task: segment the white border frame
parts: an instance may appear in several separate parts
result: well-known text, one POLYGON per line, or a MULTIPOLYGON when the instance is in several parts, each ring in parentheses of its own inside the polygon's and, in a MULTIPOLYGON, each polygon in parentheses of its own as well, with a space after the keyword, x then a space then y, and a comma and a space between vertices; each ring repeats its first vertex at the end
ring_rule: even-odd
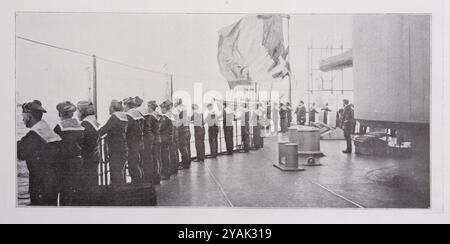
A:
POLYGON ((324 223, 427 223, 450 222, 450 215, 446 212, 448 204, 449 169, 447 163, 449 157, 445 155, 446 140, 450 134, 443 121, 449 121, 450 115, 443 104, 450 103, 450 96, 445 96, 449 91, 449 87, 444 81, 444 77, 449 77, 449 70, 444 71, 444 67, 448 66, 449 48, 445 40, 449 40, 449 31, 445 27, 449 20, 450 3, 445 0, 380 0, 376 1, 360 0, 320 0, 310 1, 280 0, 276 1, 250 0, 216 0, 167 0, 163 1, 139 0, 120 1, 116 0, 71 0, 5 0, 0 11, 0 44, 2 57, 0 67, 2 88, 0 94, 5 103, 3 113, 13 116, 4 116, 0 123, 3 136, 0 142, 0 150, 2 157, 0 161, 0 223, 111 223, 115 222, 126 223, 324 223), (15 144, 10 142, 15 140, 15 12, 116 12, 139 13, 271 13, 328 14, 417 13, 432 14, 432 58, 432 112, 431 138, 432 206, 431 210, 332 210, 328 209, 318 210, 234 209, 158 208, 154 209, 138 208, 128 208, 40 209, 16 207, 16 161, 15 144))

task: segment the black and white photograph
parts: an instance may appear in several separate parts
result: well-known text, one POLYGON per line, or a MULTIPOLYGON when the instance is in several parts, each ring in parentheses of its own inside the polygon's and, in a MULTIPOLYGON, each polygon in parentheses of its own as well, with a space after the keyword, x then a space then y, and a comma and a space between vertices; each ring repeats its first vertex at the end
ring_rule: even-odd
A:
POLYGON ((445 106, 433 102, 443 94, 445 87, 434 89, 436 76, 434 72, 443 58, 434 56, 437 18, 432 12, 392 11, 334 11, 330 13, 270 10, 240 11, 122 11, 35 10, 24 8, 13 13, 14 37, 11 44, 14 54, 14 94, 14 139, 8 141, 14 148, 14 185, 8 185, 8 189, 15 192, 15 199, 8 204, 21 211, 68 209, 105 211, 117 209, 150 211, 169 210, 259 210, 326 211, 335 210, 432 211, 438 203, 432 200, 444 193, 434 190, 435 168, 444 169, 442 158, 435 157, 432 151, 439 148, 432 134, 440 131, 432 124, 439 123, 446 116, 433 114, 435 110, 445 110, 445 106))

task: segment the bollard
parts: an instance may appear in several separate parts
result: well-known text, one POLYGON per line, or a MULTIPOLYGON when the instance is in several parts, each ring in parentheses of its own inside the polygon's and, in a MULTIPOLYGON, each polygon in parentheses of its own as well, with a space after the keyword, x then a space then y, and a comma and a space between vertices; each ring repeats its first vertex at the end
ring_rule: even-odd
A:
POLYGON ((310 127, 300 127, 297 132, 298 136, 297 137, 297 142, 299 146, 299 150, 298 154, 301 155, 308 156, 321 157, 325 155, 320 151, 320 130, 316 128, 310 127))
POLYGON ((285 145, 289 143, 288 141, 280 141, 282 142, 278 142, 278 163, 281 164, 285 164, 283 163, 287 160, 285 160, 285 145))
POLYGON ((282 171, 288 171, 295 172, 302 171, 306 170, 300 167, 299 168, 298 153, 298 144, 294 143, 283 144, 284 150, 285 156, 284 156, 286 159, 284 164, 278 163, 280 164, 274 164, 274 166, 282 171))

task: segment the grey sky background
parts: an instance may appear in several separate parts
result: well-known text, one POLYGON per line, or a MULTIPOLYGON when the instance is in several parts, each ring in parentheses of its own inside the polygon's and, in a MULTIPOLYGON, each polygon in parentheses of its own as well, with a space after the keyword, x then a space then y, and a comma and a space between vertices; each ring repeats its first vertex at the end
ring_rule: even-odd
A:
MULTIPOLYGON (((215 14, 79 14, 68 13, 60 14, 22 13, 17 15, 16 24, 17 35, 43 42, 98 55, 99 56, 158 71, 174 73, 175 89, 185 90, 192 94, 194 81, 202 83, 204 91, 213 90, 224 92, 229 89, 226 80, 221 76, 217 63, 218 30, 237 21, 245 15, 215 14)), ((17 40, 16 50, 17 102, 21 103, 33 99, 40 99, 49 111, 49 117, 56 117, 55 105, 59 102, 66 100, 74 102, 88 99, 89 87, 92 77, 92 59, 74 54, 17 40)), ((352 16, 293 15, 291 19, 290 26, 291 63, 293 70, 293 99, 296 104, 301 99, 306 100, 307 62, 307 47, 311 44, 317 47, 335 46, 339 48, 342 42, 346 48, 352 46, 352 16)), ((99 101, 99 114, 102 121, 107 117, 108 104, 111 98, 122 99, 128 96, 144 96, 146 100, 155 100, 160 101, 165 98, 167 76, 134 70, 114 64, 98 61, 99 101)), ((288 83, 287 79, 274 85, 273 89, 279 90, 287 100, 288 83)), ((352 84, 351 69, 345 74, 346 84, 352 84)), ((271 83, 262 84, 262 89, 270 90, 271 83)), ((316 60, 327 55, 318 53, 316 60)), ((327 100, 316 96, 316 100, 327 100)))

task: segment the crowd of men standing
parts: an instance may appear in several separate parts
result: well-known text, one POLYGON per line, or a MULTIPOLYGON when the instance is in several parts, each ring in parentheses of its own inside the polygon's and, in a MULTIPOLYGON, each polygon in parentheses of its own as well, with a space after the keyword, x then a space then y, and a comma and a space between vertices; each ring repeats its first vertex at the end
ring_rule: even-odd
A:
POLYGON ((56 105, 60 121, 53 130, 42 117, 47 112, 40 101, 36 100, 22 105, 23 122, 30 131, 17 143, 18 160, 25 160, 29 171, 29 189, 32 206, 56 206, 58 202, 62 206, 80 205, 80 196, 99 184, 99 174, 98 170, 101 159, 100 139, 104 137, 106 144, 105 158, 109 163, 110 181, 111 185, 126 184, 126 168, 133 184, 148 183, 159 185, 162 181, 167 180, 179 170, 189 169, 191 165, 191 136, 190 124, 194 124, 194 135, 197 154, 196 162, 205 162, 205 136, 208 129, 211 158, 218 158, 220 121, 223 120, 223 128, 226 145, 226 154, 231 155, 235 152, 234 137, 234 121, 241 120, 242 152, 249 152, 250 148, 259 149, 264 145, 261 135, 261 119, 263 115, 258 112, 259 104, 256 109, 250 112, 248 104, 244 104, 239 114, 225 104, 219 106, 215 103, 208 104, 206 112, 202 112, 197 104, 192 106, 193 114, 188 114, 188 108, 179 100, 174 104, 170 101, 166 101, 159 105, 154 101, 148 102, 147 106, 143 106, 144 101, 140 97, 129 98, 122 101, 113 100, 110 105, 110 117, 105 125, 101 126, 97 119, 95 108, 91 102, 81 101, 76 105, 68 101, 56 105), (254 135, 251 139, 251 129, 254 135))
MULTIPOLYGON (((36 100, 22 105, 23 122, 30 131, 17 143, 18 160, 25 160, 29 171, 29 191, 32 205, 56 206, 58 202, 62 206, 71 206, 80 204, 80 196, 99 185, 99 165, 104 154, 109 165, 110 184, 117 185, 126 183, 126 173, 128 169, 132 184, 150 183, 158 186, 162 181, 168 180, 180 170, 188 170, 191 166, 191 124, 193 123, 197 162, 204 162, 206 158, 205 151, 205 138, 207 129, 210 149, 210 158, 215 159, 219 154, 219 133, 222 126, 226 147, 226 155, 232 155, 235 151, 234 139, 236 122, 240 120, 242 144, 240 150, 246 153, 253 149, 257 150, 265 146, 261 131, 275 125, 275 132, 278 133, 278 115, 282 133, 286 132, 293 121, 293 110, 289 103, 273 107, 269 104, 267 108, 258 103, 252 104, 244 103, 238 108, 236 102, 232 108, 229 104, 216 102, 207 105, 207 109, 203 112, 199 105, 193 105, 191 114, 180 99, 174 103, 168 100, 159 105, 154 101, 149 101, 145 106, 143 99, 134 96, 120 101, 115 100, 111 101, 109 112, 110 116, 105 125, 101 126, 98 121, 94 104, 83 100, 76 105, 68 101, 60 103, 56 106, 60 121, 53 130, 42 117, 47 112, 40 101, 36 100), (102 154, 100 146, 103 137, 107 145, 102 154)), ((341 112, 340 127, 344 129, 347 147, 344 153, 351 153, 352 149, 351 135, 354 130, 354 122, 353 107, 348 100, 344 100, 344 108, 341 112)), ((298 125, 305 125, 307 112, 303 101, 295 111, 298 125)), ((309 122, 314 123, 317 112, 314 104, 309 113, 309 122)), ((331 110, 326 106, 322 110, 326 116, 331 110)))

